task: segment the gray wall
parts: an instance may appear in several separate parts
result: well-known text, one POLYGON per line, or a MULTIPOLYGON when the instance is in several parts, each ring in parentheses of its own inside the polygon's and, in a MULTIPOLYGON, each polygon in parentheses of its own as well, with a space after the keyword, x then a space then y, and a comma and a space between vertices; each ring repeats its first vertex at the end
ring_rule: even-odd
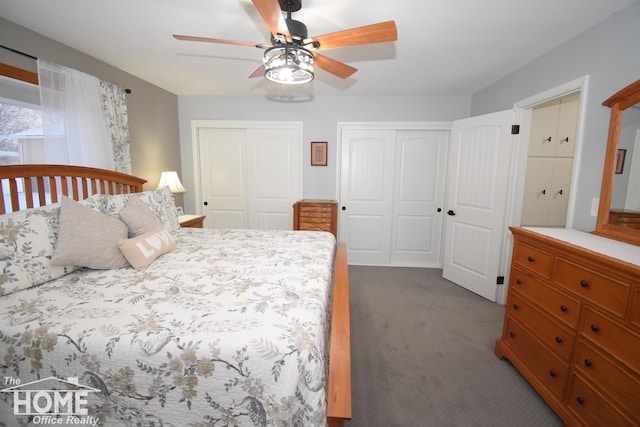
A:
MULTIPOLYGON (((299 121, 303 123, 303 198, 336 199, 336 149, 337 127, 339 122, 357 122, 372 121, 395 122, 425 121, 432 122, 448 122, 469 116, 471 98, 458 96, 446 97, 347 97, 317 97, 308 102, 290 103, 271 101, 261 97, 180 96, 178 100, 180 123, 180 140, 182 156, 183 183, 188 190, 194 188, 193 177, 191 120, 242 120, 265 121, 299 121), (328 167, 310 166, 310 141, 328 141, 328 167)), ((185 193, 185 211, 195 212, 194 192, 185 193)))
MULTIPOLYGON (((4 45, 12 49, 93 75, 103 80, 112 82, 122 87, 131 89, 132 93, 126 96, 131 144, 132 174, 148 179, 144 189, 153 189, 157 184, 162 170, 175 170, 181 172, 178 120, 178 107, 177 96, 136 77, 57 42, 4 19, 0 17, 0 39, 4 45)), ((182 196, 177 194, 176 203, 181 204, 182 196)))
MULTIPOLYGON (((575 227, 588 232, 595 228, 595 217, 590 216, 591 198, 599 197, 609 122, 609 109, 600 105, 604 100, 619 90, 640 78, 640 2, 636 2, 624 10, 546 54, 532 61, 524 67, 473 95, 470 114, 475 115, 511 108, 514 103, 586 75, 590 76, 586 105, 585 125, 580 174, 576 191, 575 227)), ((526 36, 521 42, 526 43, 526 36)))

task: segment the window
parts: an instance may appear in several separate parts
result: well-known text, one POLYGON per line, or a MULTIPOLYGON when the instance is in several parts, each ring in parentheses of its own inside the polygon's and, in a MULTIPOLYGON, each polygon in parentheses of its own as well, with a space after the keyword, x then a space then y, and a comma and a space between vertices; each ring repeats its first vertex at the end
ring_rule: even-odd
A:
POLYGON ((44 149, 42 125, 42 118, 40 108, 39 85, 0 75, 0 164, 41 163, 44 155, 44 149))

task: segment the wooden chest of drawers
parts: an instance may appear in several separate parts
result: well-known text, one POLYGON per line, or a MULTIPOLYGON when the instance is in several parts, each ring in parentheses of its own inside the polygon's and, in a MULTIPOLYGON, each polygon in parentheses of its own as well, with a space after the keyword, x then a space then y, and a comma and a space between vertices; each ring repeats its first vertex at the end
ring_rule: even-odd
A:
POLYGON ((308 200, 304 199, 296 202, 293 206, 294 213, 293 226, 293 230, 304 230, 327 231, 332 233, 337 237, 337 202, 330 200, 308 200))
MULTIPOLYGON (((580 246, 558 238, 553 238, 527 229, 511 228, 514 236, 514 246, 503 332, 495 347, 497 357, 508 359, 532 385, 568 426, 640 426, 640 266, 636 263, 604 255, 588 245, 606 242, 604 238, 570 230, 560 231, 580 239, 580 246)), ((629 252, 640 253, 638 248, 628 244, 629 252)))

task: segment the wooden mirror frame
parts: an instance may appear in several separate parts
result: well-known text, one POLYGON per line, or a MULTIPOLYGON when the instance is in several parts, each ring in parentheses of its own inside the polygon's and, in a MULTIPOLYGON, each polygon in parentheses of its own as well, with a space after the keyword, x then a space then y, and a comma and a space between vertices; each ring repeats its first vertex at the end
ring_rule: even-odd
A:
POLYGON ((611 201, 614 182, 616 159, 622 121, 624 110, 640 102, 640 79, 618 92, 606 100, 601 104, 611 108, 611 114, 607 148, 605 159, 598 214, 594 233, 613 239, 633 244, 640 245, 640 230, 609 223, 611 201))

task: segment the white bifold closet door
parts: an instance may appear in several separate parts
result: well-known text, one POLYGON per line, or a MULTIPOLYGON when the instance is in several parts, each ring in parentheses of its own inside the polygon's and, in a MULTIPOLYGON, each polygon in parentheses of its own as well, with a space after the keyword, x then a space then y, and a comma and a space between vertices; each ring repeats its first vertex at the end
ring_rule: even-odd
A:
POLYGON ((350 264, 395 265, 401 266, 440 267, 442 212, 437 212, 442 206, 444 194, 444 175, 447 149, 448 131, 426 130, 362 129, 343 129, 341 133, 340 212, 339 224, 340 240, 347 242, 350 264))
POLYGON ((198 128, 199 171, 202 211, 206 215, 205 228, 227 228, 292 229, 292 204, 301 197, 302 187, 301 128, 295 126, 291 128, 282 127, 254 128, 228 128, 202 127, 198 128))

